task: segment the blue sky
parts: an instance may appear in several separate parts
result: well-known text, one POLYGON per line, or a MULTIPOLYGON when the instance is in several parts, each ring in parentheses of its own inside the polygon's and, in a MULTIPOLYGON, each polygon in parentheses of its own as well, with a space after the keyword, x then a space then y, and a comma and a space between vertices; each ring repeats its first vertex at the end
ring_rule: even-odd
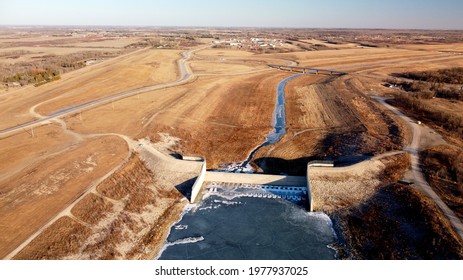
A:
POLYGON ((430 29, 463 29, 463 0, 389 0, 385 1, 373 0, 344 1, 338 0, 234 0, 230 1, 214 0, 133 0, 126 1, 118 0, 81 0, 77 1, 55 0, 0 0, 0 25, 111 25, 144 26, 210 26, 233 27, 288 27, 311 28, 407 28, 430 29))

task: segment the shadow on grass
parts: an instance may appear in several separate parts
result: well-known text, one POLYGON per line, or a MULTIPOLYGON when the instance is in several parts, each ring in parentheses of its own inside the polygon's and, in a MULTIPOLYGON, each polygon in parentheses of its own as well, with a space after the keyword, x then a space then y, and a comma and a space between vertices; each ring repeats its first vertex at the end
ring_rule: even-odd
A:
POLYGON ((380 189, 365 202, 346 209, 340 209, 332 213, 334 220, 334 226, 338 234, 347 245, 348 251, 355 252, 355 258, 366 259, 381 259, 392 260, 415 259, 463 259, 463 244, 453 231, 449 222, 434 202, 412 187, 399 184, 392 184, 380 189))

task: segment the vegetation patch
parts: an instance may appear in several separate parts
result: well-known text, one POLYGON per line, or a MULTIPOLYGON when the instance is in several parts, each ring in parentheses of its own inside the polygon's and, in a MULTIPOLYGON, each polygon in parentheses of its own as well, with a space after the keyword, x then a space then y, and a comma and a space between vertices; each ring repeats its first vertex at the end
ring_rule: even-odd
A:
POLYGON ((410 79, 414 80, 423 81, 434 83, 463 84, 463 67, 454 67, 454 68, 435 70, 437 71, 417 71, 413 72, 397 73, 393 74, 393 76, 410 79))
POLYGON ((98 223, 101 219, 105 218, 107 213, 113 208, 113 204, 106 199, 97 195, 91 193, 87 195, 74 206, 71 211, 73 215, 85 222, 92 224, 98 223))
POLYGON ((423 162, 424 168, 427 178, 427 180, 433 188, 451 209, 463 220, 463 150, 448 146, 437 146, 426 150, 421 153, 421 157, 423 162))
POLYGON ((400 108, 404 109, 409 112, 415 115, 418 119, 427 121, 439 127, 443 128, 450 134, 456 135, 458 137, 463 137, 463 117, 457 114, 458 112, 447 111, 441 110, 437 108, 431 104, 419 98, 402 93, 398 93, 393 100, 389 101, 393 105, 400 108))
POLYGON ((452 68, 433 71, 411 72, 391 74, 397 77, 411 79, 414 81, 400 81, 396 79, 390 79, 386 80, 386 86, 399 88, 401 90, 396 92, 395 99, 390 101, 393 105, 402 109, 413 115, 417 118, 425 121, 437 127, 443 128, 445 132, 458 138, 463 137, 463 117, 459 111, 451 110, 441 105, 446 102, 455 104, 455 107, 463 101, 463 88, 460 83, 463 83, 463 68, 452 68), (433 99, 432 103, 429 99, 433 99))
POLYGON ((33 83, 37 86, 42 85, 51 81, 59 80, 61 78, 59 72, 55 70, 51 69, 33 69, 26 72, 16 74, 12 76, 6 77, 2 81, 6 83, 11 83, 18 82, 22 85, 33 83))
POLYGON ((419 98, 428 99, 436 97, 454 100, 463 100, 463 67, 458 67, 456 68, 442 69, 434 71, 408 72, 402 73, 394 73, 390 75, 400 78, 405 78, 413 81, 400 81, 396 79, 389 79, 386 81, 389 86, 391 85, 399 88, 407 92, 412 92, 414 97, 419 98))
MULTIPOLYGON (((17 82, 22 86, 32 84, 39 86, 52 81, 60 79, 60 75, 68 72, 82 68, 86 66, 86 61, 91 60, 113 57, 120 55, 123 52, 108 52, 86 51, 87 52, 82 52, 65 55, 51 55, 34 57, 35 59, 31 61, 14 63, 12 64, 0 64, 0 80, 5 84, 17 82)), ((21 55, 28 54, 21 52, 17 52, 18 56, 21 55)))
POLYGON ((146 188, 150 185, 153 184, 154 176, 150 170, 149 171, 137 155, 133 155, 125 166, 99 185, 97 189, 99 193, 110 198, 117 200, 123 199, 129 195, 136 194, 146 188))
POLYGON ((434 202, 412 187, 396 184, 392 184, 380 190, 366 202, 352 208, 341 214, 343 221, 341 226, 344 230, 344 234, 349 235, 348 246, 353 253, 355 258, 368 259, 463 259, 463 243, 454 232, 448 220, 434 202))
POLYGON ((61 259, 69 255, 78 253, 79 249, 91 233, 91 230, 85 226, 73 220, 69 217, 62 217, 55 222, 14 257, 16 259, 29 259, 33 260, 42 259, 61 259))

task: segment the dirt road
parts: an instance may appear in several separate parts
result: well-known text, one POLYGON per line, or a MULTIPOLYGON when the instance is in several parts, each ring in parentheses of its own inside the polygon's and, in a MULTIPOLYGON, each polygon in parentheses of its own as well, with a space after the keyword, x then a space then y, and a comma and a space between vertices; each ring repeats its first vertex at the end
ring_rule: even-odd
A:
POLYGON ((382 97, 372 97, 385 107, 400 117, 412 128, 413 136, 411 143, 405 146, 404 150, 411 154, 411 167, 414 179, 415 186, 421 191, 428 195, 440 208, 448 218, 456 232, 463 241, 463 224, 459 218, 456 215, 442 200, 434 191, 427 182, 420 166, 419 157, 420 140, 422 132, 421 126, 416 122, 412 120, 401 112, 396 108, 390 105, 385 102, 386 98, 382 97))

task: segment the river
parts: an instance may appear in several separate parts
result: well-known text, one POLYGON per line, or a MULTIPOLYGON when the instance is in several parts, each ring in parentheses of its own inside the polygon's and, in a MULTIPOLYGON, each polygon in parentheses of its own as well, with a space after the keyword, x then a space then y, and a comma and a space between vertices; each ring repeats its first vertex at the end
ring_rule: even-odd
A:
POLYGON ((273 119, 272 123, 273 129, 266 137, 266 140, 251 151, 246 160, 239 162, 225 165, 227 171, 232 172, 240 172, 251 173, 254 171, 250 164, 256 153, 263 147, 273 144, 277 143, 286 133, 286 121, 285 98, 285 92, 284 90, 287 83, 291 80, 304 74, 297 74, 286 78, 279 83, 277 87, 276 105, 273 114, 273 119))

